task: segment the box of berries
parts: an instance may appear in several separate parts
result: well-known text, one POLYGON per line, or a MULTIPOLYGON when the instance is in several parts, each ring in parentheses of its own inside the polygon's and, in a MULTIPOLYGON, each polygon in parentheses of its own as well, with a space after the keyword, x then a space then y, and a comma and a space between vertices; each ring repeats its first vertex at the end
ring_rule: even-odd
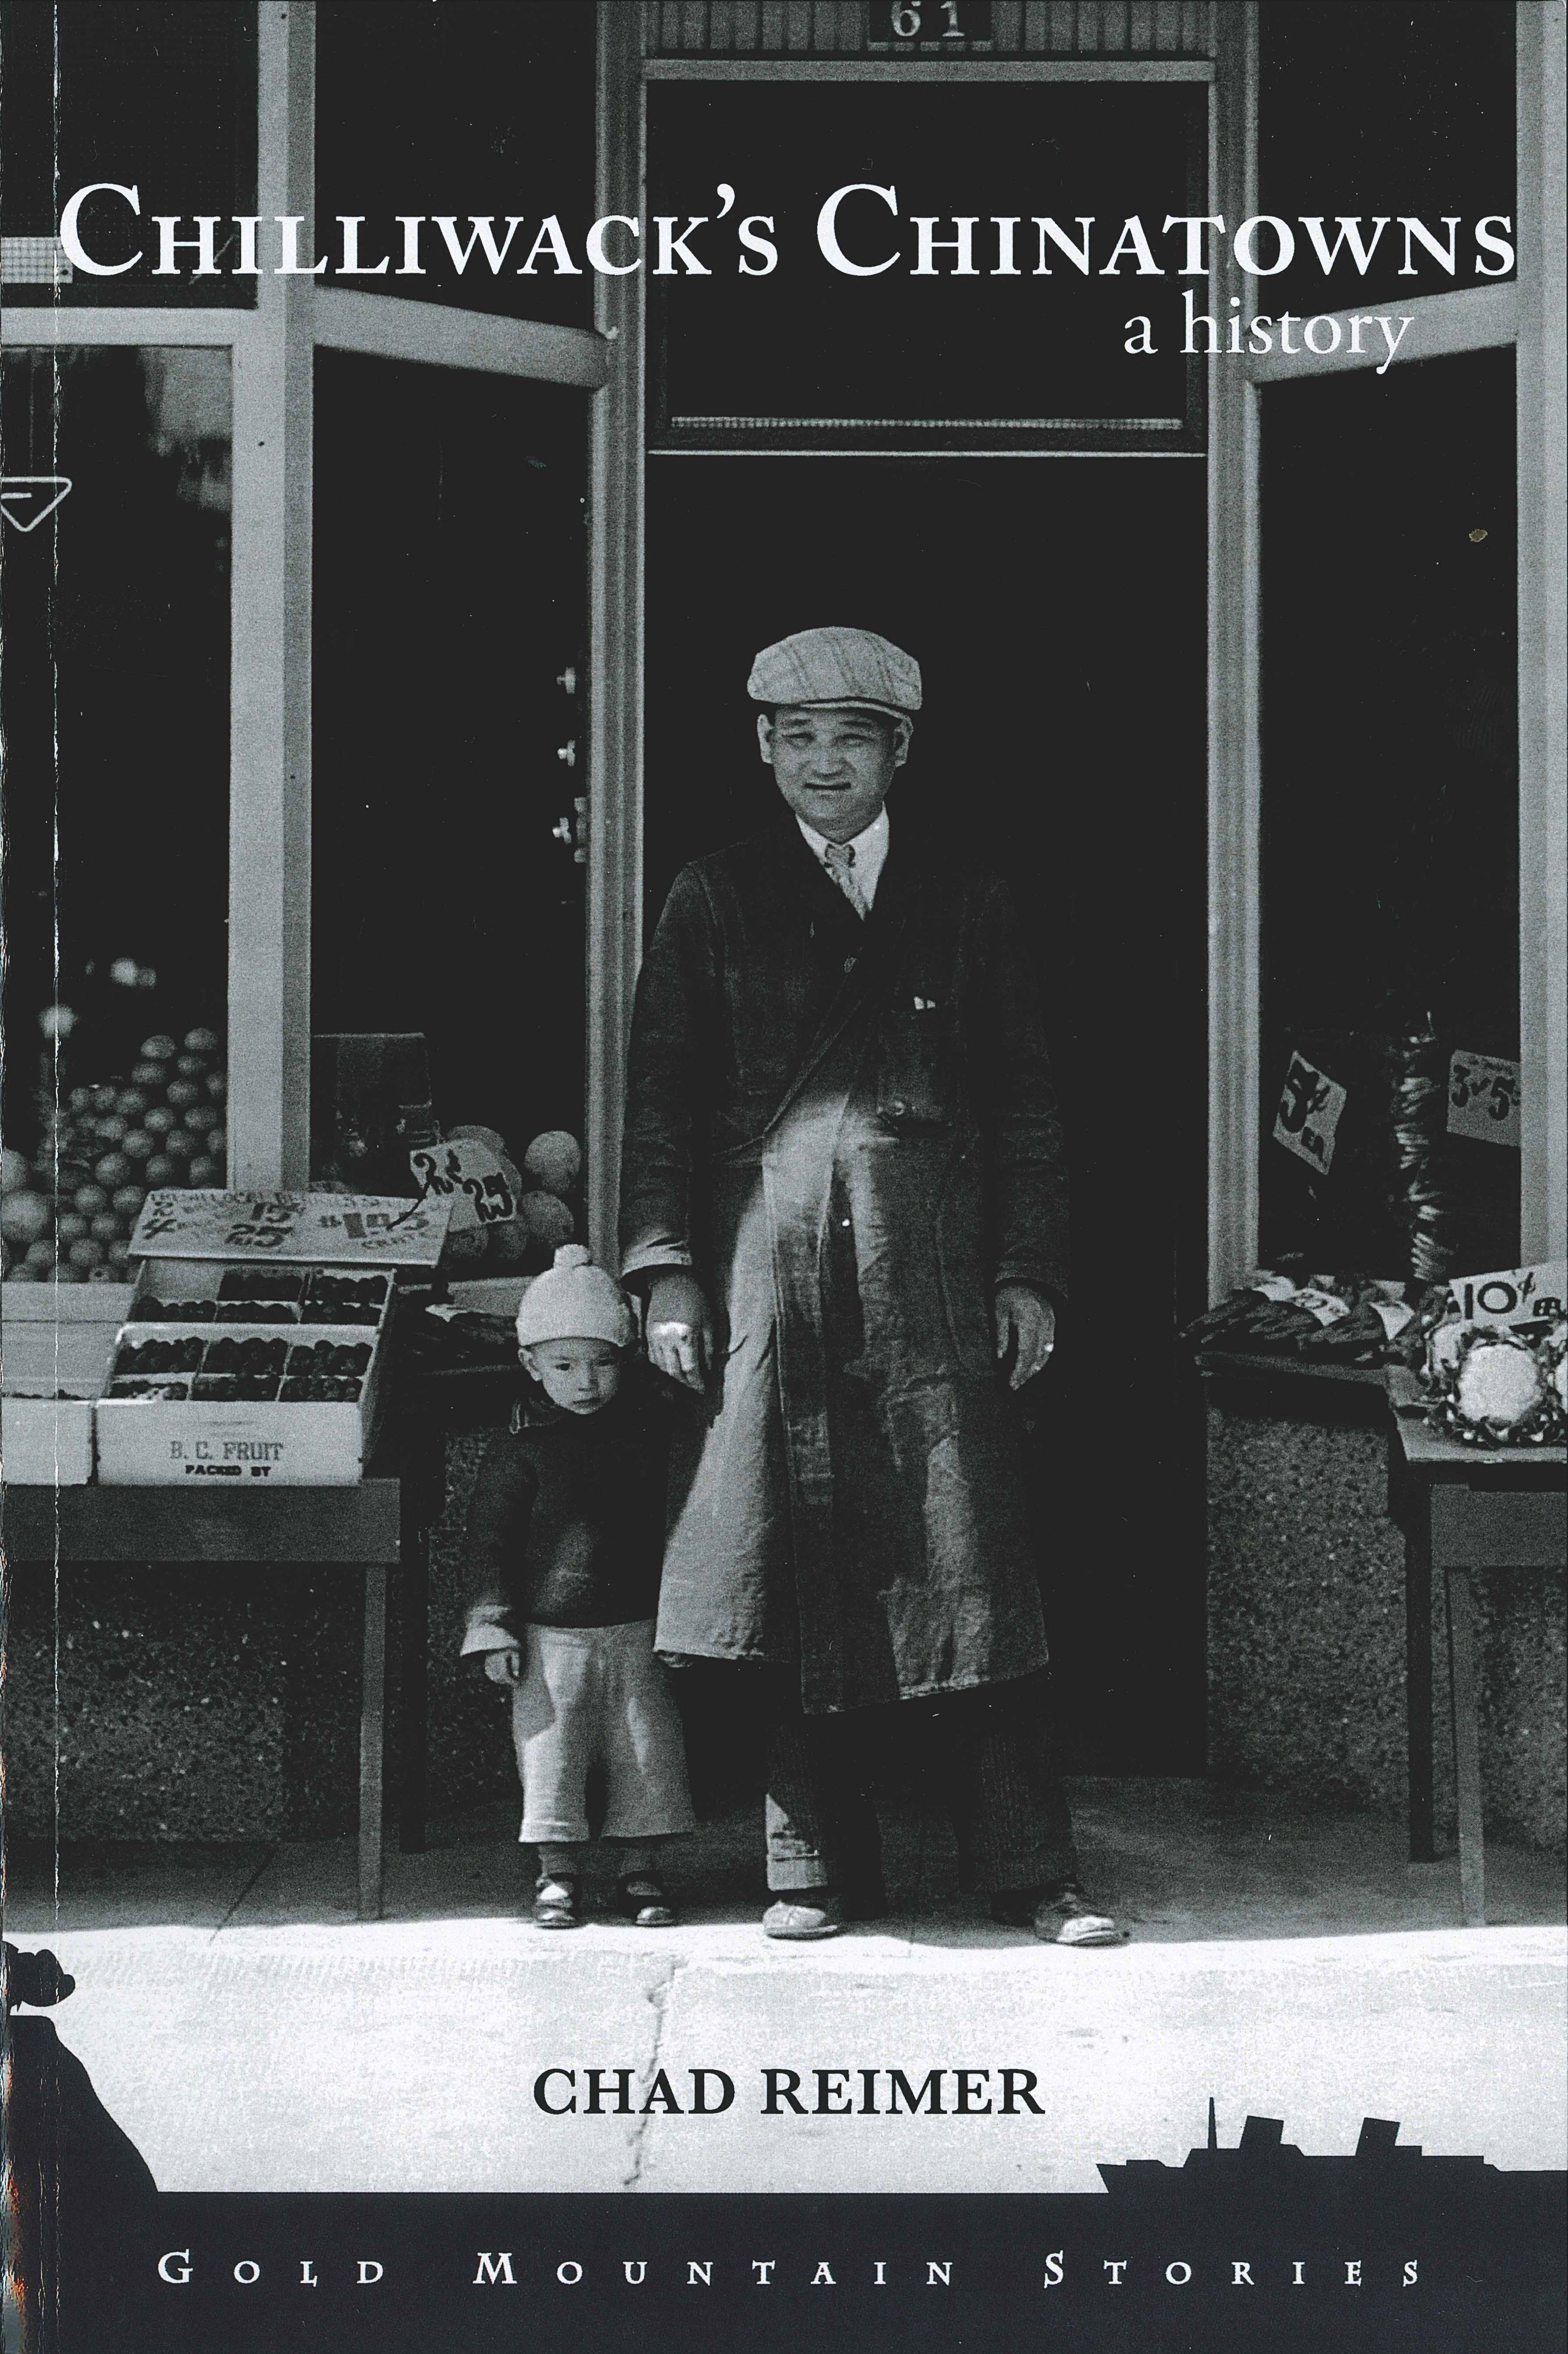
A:
POLYGON ((98 1479, 111 1484, 168 1484, 197 1479, 243 1485, 351 1484, 362 1478, 373 1450, 385 1401, 387 1341, 399 1277, 433 1265, 440 1247, 445 1221, 423 1215, 423 1206, 344 1195, 152 1196, 132 1242, 145 1251, 96 1410, 98 1479))

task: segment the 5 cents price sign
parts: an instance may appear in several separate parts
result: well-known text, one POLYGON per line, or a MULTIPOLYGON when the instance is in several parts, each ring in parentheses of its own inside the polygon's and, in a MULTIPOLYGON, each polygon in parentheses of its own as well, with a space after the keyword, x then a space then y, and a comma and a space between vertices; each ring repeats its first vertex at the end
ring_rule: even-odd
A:
POLYGON ((1308 1063, 1298 1052, 1293 1052, 1271 1132, 1275 1140, 1322 1174, 1331 1166, 1339 1121, 1348 1098, 1343 1087, 1308 1063))
POLYGON ((1518 1148, 1520 1143, 1520 1067, 1517 1062, 1457 1049, 1450 1060, 1446 1127, 1448 1132, 1518 1148))

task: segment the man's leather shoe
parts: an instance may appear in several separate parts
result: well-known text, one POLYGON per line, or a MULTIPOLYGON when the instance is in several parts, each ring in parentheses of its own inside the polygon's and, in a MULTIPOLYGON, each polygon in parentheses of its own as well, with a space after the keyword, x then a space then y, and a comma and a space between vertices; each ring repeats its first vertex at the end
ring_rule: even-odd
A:
POLYGON ((992 1918, 1015 1925, 1030 1927, 1041 1941, 1066 1946, 1102 1947, 1128 1943, 1130 1933, 1109 1915, 1096 1911, 1075 1887, 1066 1887, 1042 1894, 1037 1892, 1005 1892, 991 1900, 992 1918))
POLYGON ((835 1893, 821 1890, 806 1890, 796 1895, 779 1897, 768 1909, 762 1918, 763 1932, 771 1938, 794 1941, 820 1940, 838 1934, 845 1920, 844 1900, 835 1893))

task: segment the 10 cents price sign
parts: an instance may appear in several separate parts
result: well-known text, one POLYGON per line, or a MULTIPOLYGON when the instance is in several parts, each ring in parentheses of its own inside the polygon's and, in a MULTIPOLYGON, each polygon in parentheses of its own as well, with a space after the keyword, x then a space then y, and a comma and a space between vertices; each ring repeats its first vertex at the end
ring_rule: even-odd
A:
POLYGON ((1550 1325, 1563 1319, 1564 1298, 1568 1291, 1568 1263, 1558 1261, 1455 1278, 1449 1281, 1449 1294, 1464 1321, 1504 1328, 1539 1324, 1550 1325))

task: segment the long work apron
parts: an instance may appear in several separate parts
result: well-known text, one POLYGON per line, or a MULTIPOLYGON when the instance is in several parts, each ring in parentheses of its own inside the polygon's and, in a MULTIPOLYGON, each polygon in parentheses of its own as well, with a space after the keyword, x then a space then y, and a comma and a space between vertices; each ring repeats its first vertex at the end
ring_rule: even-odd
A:
POLYGON ((720 1361, 702 1419, 676 1448, 656 1644, 662 1654, 798 1663, 803 1707, 817 1713, 1010 1680, 1044 1666, 1046 1655, 1037 1577, 1024 1517, 1014 1408, 995 1370, 984 1237, 983 1141, 965 1083, 954 996, 961 982, 962 946, 925 938, 917 903, 874 934, 838 994, 790 1087, 759 1137, 708 1164, 708 1224, 699 1272, 714 1288, 720 1361))

